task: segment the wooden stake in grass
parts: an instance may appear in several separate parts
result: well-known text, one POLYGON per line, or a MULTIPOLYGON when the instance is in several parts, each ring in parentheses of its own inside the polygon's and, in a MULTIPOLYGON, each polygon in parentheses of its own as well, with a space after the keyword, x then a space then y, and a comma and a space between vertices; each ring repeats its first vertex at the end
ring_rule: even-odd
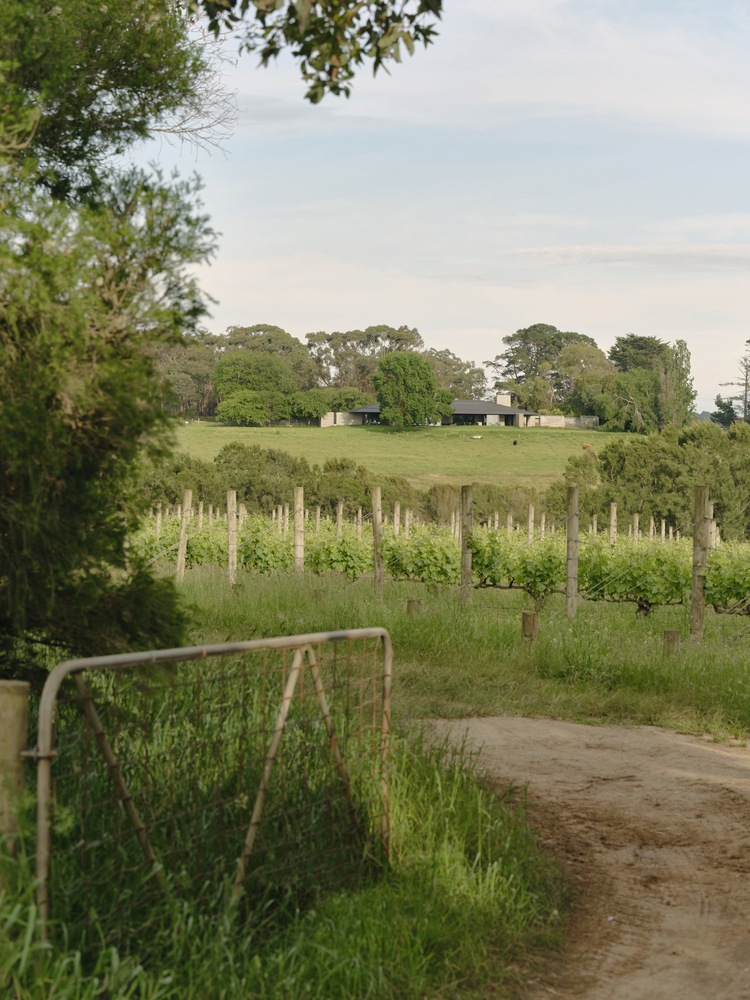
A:
POLYGON ((357 510, 357 536, 360 540, 362 536, 362 528, 363 518, 362 507, 360 506, 357 510))
POLYGON ((160 536, 161 532, 162 522, 162 505, 161 501, 158 501, 156 509, 156 539, 158 540, 160 536))
POLYGON ((234 489, 227 491, 227 520, 228 542, 228 574, 230 587, 234 586, 236 581, 237 561, 237 493, 234 489))
POLYGON ((321 517, 321 509, 320 505, 316 506, 315 527, 315 531, 318 535, 320 531, 321 517))
POLYGON ((204 509, 204 504, 202 500, 198 504, 198 511, 197 530, 201 531, 203 527, 204 509))
POLYGON ((578 486, 568 487, 567 496, 567 534, 566 613, 567 617, 572 619, 576 616, 578 597, 578 556, 579 534, 578 499, 578 486))
POLYGON ((188 537, 188 527, 192 502, 192 490, 185 490, 183 498, 182 513, 178 546, 176 570, 176 578, 177 582, 183 582, 185 571, 186 553, 188 537))
POLYGON ((690 637, 692 641, 701 641, 703 633, 705 610, 705 582, 708 557, 710 520, 708 516, 709 500, 708 486, 696 486, 694 497, 693 558, 690 637))
POLYGON ((289 505, 287 502, 283 507, 283 535, 285 539, 288 536, 289 528, 289 505))
POLYGON ((532 642, 535 640, 537 631, 537 614, 533 611, 522 611, 522 637, 532 642))
POLYGON ((381 596, 383 589, 382 533, 382 507, 381 490, 380 486, 373 486, 372 491, 372 516, 373 538, 374 570, 374 585, 376 594, 381 596))
POLYGON ((4 838, 6 849, 13 856, 18 831, 17 808, 23 785, 24 763, 21 753, 26 749, 30 684, 24 681, 5 680, 0 682, 0 837, 4 838))
POLYGON ((528 544, 530 545, 534 542, 535 522, 535 510, 533 504, 529 504, 528 513, 528 544))
POLYGON ((401 516, 400 501, 394 501, 393 514, 393 531, 394 537, 398 537, 400 532, 400 524, 401 516))
POLYGON ((471 544, 473 528, 473 491, 471 485, 463 485, 461 493, 461 601, 464 606, 471 603, 473 594, 472 579, 472 557, 471 544))
POLYGON ((304 488, 295 486, 294 491, 294 572, 301 575, 304 571, 304 488))
POLYGON ((546 513, 542 512, 540 516, 540 540, 544 540, 545 536, 546 528, 546 513))
POLYGON ((336 536, 338 540, 342 539, 343 535, 344 504, 342 499, 337 503, 336 522, 336 536))
POLYGON ((512 538, 513 530, 513 517, 512 513, 507 513, 506 523, 507 535, 509 539, 512 538))
POLYGON ((617 536, 617 503, 610 503, 609 534, 609 542, 610 546, 615 547, 617 536))
POLYGON ((679 630, 665 630, 663 634, 663 649, 664 655, 674 655, 680 652, 680 648, 681 634, 679 630))
POLYGON ((634 542, 638 543, 639 537, 639 514, 636 512, 633 516, 632 533, 634 542))
POLYGON ((410 538, 411 531, 412 517, 412 512, 410 508, 407 508, 405 512, 404 525, 404 535, 407 540, 410 538))

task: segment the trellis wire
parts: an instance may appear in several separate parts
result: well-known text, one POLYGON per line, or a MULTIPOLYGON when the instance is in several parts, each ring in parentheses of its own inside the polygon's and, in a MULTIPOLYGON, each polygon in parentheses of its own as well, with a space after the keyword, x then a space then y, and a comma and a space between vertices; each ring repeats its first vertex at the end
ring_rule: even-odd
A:
POLYGON ((389 831, 388 757, 390 737, 391 642, 384 629, 359 629, 77 660, 59 664, 48 677, 40 702, 37 749, 37 899, 45 935, 57 913, 64 917, 67 940, 84 945, 98 939, 126 948, 131 935, 157 924, 179 900, 222 911, 234 905, 249 917, 290 907, 301 909, 322 889, 348 887, 370 877, 387 860, 389 831))

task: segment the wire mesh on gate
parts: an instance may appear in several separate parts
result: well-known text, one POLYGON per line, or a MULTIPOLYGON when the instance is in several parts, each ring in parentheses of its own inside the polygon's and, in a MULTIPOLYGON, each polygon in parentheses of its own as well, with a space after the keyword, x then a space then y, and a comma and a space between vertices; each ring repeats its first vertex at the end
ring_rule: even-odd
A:
POLYGON ((321 892, 360 884, 375 877, 387 859, 389 826, 387 766, 390 726, 391 644, 383 629, 363 629, 74 661, 55 667, 45 686, 39 711, 37 803, 37 873, 40 913, 46 929, 64 925, 69 944, 105 942, 127 947, 129 939, 155 933, 179 900, 221 913, 232 902, 251 919, 304 910, 321 892))

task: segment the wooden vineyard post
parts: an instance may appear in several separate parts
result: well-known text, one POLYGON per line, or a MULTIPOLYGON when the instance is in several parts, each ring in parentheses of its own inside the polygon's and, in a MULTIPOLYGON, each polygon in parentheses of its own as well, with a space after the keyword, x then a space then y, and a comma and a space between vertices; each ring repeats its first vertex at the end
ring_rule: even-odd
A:
POLYGON ((649 526, 649 541, 653 542, 655 535, 655 522, 653 516, 651 516, 649 526))
POLYGON ((160 536, 161 532, 162 522, 162 505, 161 501, 158 501, 156 509, 156 539, 158 540, 160 536))
POLYGON ((708 516, 709 496, 708 486, 696 486, 694 500, 693 548, 693 563, 692 580, 690 637, 692 641, 701 641, 703 633, 705 610, 705 585, 709 540, 709 529, 710 521, 708 516))
POLYGON ((280 503, 276 509, 276 518, 277 530, 279 534, 283 534, 283 507, 280 503))
POLYGON ((283 536, 285 539, 288 535, 289 529, 289 504, 287 503, 283 505, 283 536))
POLYGON ((182 513, 180 527, 180 532, 178 546, 176 570, 176 578, 177 582, 182 582, 184 578, 185 572, 186 554, 188 537, 188 527, 192 503, 192 490, 185 490, 183 496, 182 513))
POLYGON ((235 490, 229 490, 227 493, 227 520, 228 542, 228 573, 230 586, 233 587, 236 581, 237 563, 237 494, 235 490))
POLYGON ((522 611, 522 637, 532 642, 535 640, 537 631, 537 614, 533 611, 522 611))
POLYGON ((304 491, 303 487, 294 487, 294 572, 301 575, 304 571, 304 491))
POLYGON ((201 531, 203 527, 204 511, 204 504, 202 500, 198 503, 198 513, 197 530, 201 531))
POLYGON ((634 513, 633 518, 632 533, 634 542, 637 543, 639 539, 639 513, 634 513))
POLYGON ((373 540, 374 570, 374 579, 375 593, 381 596, 383 589, 382 535, 382 509, 381 490, 380 486, 373 486, 372 491, 372 518, 373 540))
POLYGON ((404 535, 407 540, 410 538, 411 530, 412 516, 412 512, 410 508, 407 508, 405 512, 404 523, 404 535))
POLYGON ((401 515, 400 502, 396 500, 393 507, 393 531, 394 537, 398 537, 400 532, 400 525, 401 515))
POLYGON ((320 505, 316 506, 315 523, 315 531, 318 535, 320 531, 321 515, 321 509, 320 505))
POLYGON ((473 491, 471 485, 463 485, 461 491, 461 604, 466 605, 471 603, 473 594, 472 579, 472 558, 471 543, 473 528, 473 491))
POLYGON ((511 512, 507 514, 506 523, 507 537, 512 539, 513 529, 513 516, 511 512))
POLYGON ((611 547, 615 547, 617 536, 617 503, 610 503, 609 532, 609 543, 611 547))
POLYGON ((336 536, 338 540, 342 539, 343 535, 344 505, 343 499, 337 502, 336 517, 337 518, 336 525, 336 536))
POLYGON ((664 542, 666 537, 666 526, 665 519, 662 518, 660 522, 660 534, 661 542, 664 542))
POLYGON ((533 504, 529 504, 528 513, 528 537, 527 535, 528 544, 530 545, 534 542, 535 520, 535 509, 533 504))
POLYGON ((22 752, 26 750, 30 685, 27 681, 3 680, 0 684, 0 836, 5 838, 6 849, 12 856, 15 850, 18 827, 17 807, 23 784, 23 763, 22 752))
POLYGON ((578 499, 578 486, 568 487, 567 496, 567 529, 566 616, 571 619, 576 616, 578 596, 578 556, 579 534, 578 499))
POLYGON ((679 653, 680 649, 681 634, 679 630, 665 630, 663 634, 663 649, 664 655, 673 655, 679 653))
POLYGON ((362 536, 362 531, 363 517, 362 508, 360 505, 357 510, 357 536, 360 540, 362 536))

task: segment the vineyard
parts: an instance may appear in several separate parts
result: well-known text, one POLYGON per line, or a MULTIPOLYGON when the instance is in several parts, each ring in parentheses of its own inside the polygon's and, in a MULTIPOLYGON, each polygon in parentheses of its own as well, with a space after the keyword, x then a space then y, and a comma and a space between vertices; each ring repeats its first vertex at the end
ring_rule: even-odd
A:
MULTIPOLYGON (((578 593, 585 600, 633 603, 641 615, 657 607, 690 603, 693 541, 686 539, 664 541, 622 536, 612 546, 604 535, 587 534, 580 539, 578 593)), ((524 591, 539 609, 550 595, 564 592, 566 579, 566 544, 563 532, 549 534, 530 543, 525 532, 474 528, 471 539, 473 586, 524 591)), ((460 584, 460 547, 451 526, 413 525, 408 535, 395 533, 392 525, 384 530, 382 553, 384 573, 392 579, 439 585, 460 584)), ((305 533, 304 571, 315 574, 340 574, 352 580, 374 572, 372 526, 358 525, 322 521, 317 527, 314 523, 305 533)), ((720 613, 750 613, 750 544, 735 543, 722 545, 709 553, 705 590, 706 602, 720 613)), ((294 567, 293 538, 276 522, 260 516, 243 517, 237 535, 237 563, 242 570, 265 575, 291 572, 294 567)), ((226 520, 198 527, 194 517, 188 528, 186 566, 228 567, 228 536, 226 520)), ((166 566, 175 562, 180 532, 180 519, 171 516, 161 523, 158 532, 155 520, 146 523, 131 541, 131 552, 137 557, 166 566)))

